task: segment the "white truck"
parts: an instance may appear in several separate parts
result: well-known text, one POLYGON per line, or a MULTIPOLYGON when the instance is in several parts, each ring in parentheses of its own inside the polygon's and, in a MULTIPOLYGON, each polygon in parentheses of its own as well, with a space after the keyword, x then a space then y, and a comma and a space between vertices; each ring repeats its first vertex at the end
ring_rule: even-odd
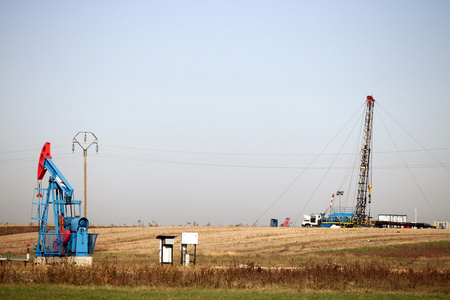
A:
POLYGON ((314 213, 310 215, 304 215, 304 219, 302 223, 302 227, 319 227, 321 223, 322 216, 323 215, 318 213, 314 213))

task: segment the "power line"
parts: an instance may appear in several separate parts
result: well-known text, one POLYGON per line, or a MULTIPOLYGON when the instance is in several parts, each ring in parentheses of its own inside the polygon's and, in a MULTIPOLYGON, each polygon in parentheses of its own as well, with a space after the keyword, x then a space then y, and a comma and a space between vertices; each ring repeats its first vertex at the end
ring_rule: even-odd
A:
MULTIPOLYGON (((118 149, 134 150, 154 152, 172 153, 193 154, 211 155, 230 156, 318 156, 316 155, 325 156, 335 156, 336 153, 272 153, 244 153, 222 152, 210 152, 192 151, 176 150, 162 149, 146 148, 128 147, 120 146, 104 145, 103 147, 118 149)), ((380 154, 386 154, 402 152, 420 152, 441 151, 445 151, 450 150, 450 147, 427 148, 421 147, 423 149, 411 149, 391 151, 378 151, 373 153, 380 154)), ((20 153, 24 152, 41 151, 41 149, 37 148, 28 149, 5 151, 0 151, 0 154, 5 154, 20 153)), ((353 155, 358 154, 358 152, 344 152, 339 155, 353 155)), ((57 148, 61 148, 65 147, 70 148, 70 145, 64 145, 60 146, 52 146, 52 149, 57 148)))
MULTIPOLYGON (((340 152, 341 152, 351 135, 355 128, 358 123, 359 122, 355 122, 355 124, 342 145, 339 151, 336 155, 333 161, 327 169, 325 173, 318 184, 315 189, 295 220, 293 224, 295 225, 305 209, 316 193, 322 183, 332 168, 333 165, 336 161, 340 152)), ((353 118, 356 113, 351 117, 353 118)), ((347 123, 344 127, 349 123, 347 121, 347 123)), ((341 132, 343 129, 342 127, 341 132)))
MULTIPOLYGON (((104 145, 103 147, 118 149, 134 150, 154 152, 173 153, 191 154, 214 155, 240 156, 315 156, 319 154, 316 153, 244 153, 222 152, 210 152, 192 151, 176 150, 162 149, 146 148, 128 147, 120 146, 104 145)), ((441 148, 417 149, 401 150, 401 152, 418 152, 431 151, 450 150, 450 147, 443 147, 441 148)), ((396 153, 399 151, 378 151, 377 154, 386 153, 396 153)), ((320 153, 319 155, 326 156, 333 156, 337 153, 320 153)), ((353 155, 358 152, 353 153, 349 152, 345 153, 340 153, 340 155, 353 155)))
MULTIPOLYGON (((32 162, 38 162, 39 158, 37 157, 27 157, 23 158, 18 158, 6 159, 0 160, 0 163, 13 163, 32 162)), ((63 159, 72 158, 72 155, 69 156, 68 154, 60 154, 56 155, 52 155, 52 157, 56 157, 59 159, 63 159)))
MULTIPOLYGON (((314 170, 328 169, 328 167, 300 166, 279 166, 257 165, 228 164, 220 163, 207 163, 191 162, 171 160, 163 160, 132 156, 123 156, 107 154, 98 154, 99 157, 106 158, 128 161, 138 161, 152 163, 163 163, 170 164, 189 165, 200 166, 217 167, 240 168, 272 169, 304 169, 308 168, 314 170)), ((450 163, 444 163, 440 162, 433 164, 419 164, 409 165, 410 168, 449 168, 450 163)), ((17 163, 37 161, 38 157, 32 156, 34 157, 13 158, 0 160, 0 163, 17 163)), ((403 169, 407 167, 403 165, 381 165, 377 166, 374 166, 374 169, 403 169)), ((52 156, 61 159, 70 159, 74 158, 72 154, 57 154, 52 156)), ((346 167, 342 166, 335 166, 330 169, 351 169, 350 165, 346 167)), ((398 151, 392 153, 398 153, 403 151, 398 151)), ((320 153, 315 155, 320 157, 320 153)), ((337 153, 333 155, 340 155, 337 153)))
POLYGON ((450 173, 450 169, 446 167, 428 150, 411 134, 395 119, 386 111, 384 109, 381 105, 380 107, 395 123, 406 133, 425 151, 436 161, 440 164, 450 173))
MULTIPOLYGON (((127 161, 135 161, 153 163, 155 163, 185 165, 215 167, 240 168, 270 169, 305 169, 318 170, 329 169, 330 167, 314 167, 310 165, 308 166, 278 166, 256 165, 227 164, 213 163, 188 162, 182 161, 166 160, 152 159, 136 157, 122 156, 103 154, 98 154, 98 157, 102 158, 106 158, 122 160, 127 161)), ((416 168, 440 168, 443 166, 436 164, 416 164, 409 167, 416 168)), ((374 169, 389 169, 406 168, 402 165, 396 165, 394 166, 375 166, 374 169)), ((330 168, 333 169, 348 169, 352 167, 339 166, 330 168)))
MULTIPOLYGON (((39 148, 34 148, 32 149, 17 150, 5 151, 0 151, 0 154, 2 154, 17 153, 24 152, 39 151, 43 150, 39 148)), ((58 148, 67 147, 71 147, 69 146, 52 146, 52 148, 58 148)))
POLYGON ((255 221, 253 224, 254 227, 256 224, 260 219, 262 217, 281 199, 284 195, 298 180, 306 171, 317 159, 320 156, 321 152, 322 154, 334 140, 343 130, 347 125, 353 118, 356 115, 360 108, 358 108, 358 109, 345 124, 336 134, 327 144, 321 151, 319 154, 314 157, 314 158, 306 168, 292 181, 272 203, 255 221))
MULTIPOLYGON (((434 215, 437 221, 438 220, 440 219, 438 217, 431 205, 422 189, 418 183, 409 166, 407 165, 405 160, 402 154, 400 152, 399 154, 404 164, 407 168, 407 169, 415 184, 422 196, 424 200, 425 200, 431 211, 434 215)), ((388 131, 386 126, 384 122, 380 116, 380 118, 381 122, 385 128, 390 138, 392 143, 394 144, 395 148, 397 148, 397 146, 389 131, 388 131)))

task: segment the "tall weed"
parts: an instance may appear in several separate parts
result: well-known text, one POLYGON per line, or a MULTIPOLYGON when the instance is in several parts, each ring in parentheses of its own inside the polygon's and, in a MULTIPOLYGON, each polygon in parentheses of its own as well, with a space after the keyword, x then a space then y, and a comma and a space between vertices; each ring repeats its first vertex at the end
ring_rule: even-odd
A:
POLYGON ((246 264, 220 268, 208 267, 198 267, 185 268, 181 266, 164 266, 145 264, 120 265, 115 262, 105 261, 89 267, 78 267, 74 265, 56 265, 47 267, 4 264, 0 269, 0 284, 19 284, 25 282, 29 284, 57 284, 136 287, 140 286, 160 288, 181 288, 185 287, 223 289, 280 289, 305 290, 333 290, 337 291, 352 290, 375 291, 430 291, 447 293, 450 282, 450 270, 438 270, 429 266, 414 269, 400 270, 391 269, 387 264, 354 262, 340 265, 330 261, 317 263, 311 262, 288 268, 262 268, 250 262, 246 264))

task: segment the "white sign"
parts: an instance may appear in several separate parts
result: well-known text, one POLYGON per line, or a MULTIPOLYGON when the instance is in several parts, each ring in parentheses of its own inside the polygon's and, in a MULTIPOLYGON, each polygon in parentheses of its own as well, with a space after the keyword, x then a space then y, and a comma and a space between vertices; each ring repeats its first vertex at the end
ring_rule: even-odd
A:
POLYGON ((181 244, 193 244, 197 245, 198 243, 198 233, 182 233, 181 242, 181 244))
POLYGON ((169 246, 163 245, 163 241, 161 239, 160 243, 159 256, 159 262, 168 263, 172 263, 172 261, 173 253, 172 255, 173 250, 171 246, 169 246))

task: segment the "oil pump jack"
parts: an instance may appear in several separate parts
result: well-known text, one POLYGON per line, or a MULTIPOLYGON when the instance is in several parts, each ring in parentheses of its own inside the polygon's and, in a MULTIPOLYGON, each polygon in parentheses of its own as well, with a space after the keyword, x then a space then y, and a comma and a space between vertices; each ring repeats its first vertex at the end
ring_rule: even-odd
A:
POLYGON ((35 190, 33 204, 35 211, 31 219, 39 221, 39 233, 35 255, 35 264, 70 263, 84 265, 92 263, 92 258, 88 255, 93 253, 97 236, 95 233, 88 233, 89 223, 88 219, 81 217, 81 201, 73 199, 74 191, 69 183, 56 166, 52 160, 50 149, 51 144, 47 142, 43 147, 40 155, 37 174, 38 186, 35 190), (50 208, 52 208, 54 217, 54 230, 49 230, 49 226, 48 221, 50 208), (48 171, 49 175, 48 188, 41 188, 43 178, 48 171))
POLYGON ((309 215, 304 215, 305 220, 303 221, 302 226, 307 227, 313 226, 330 227, 334 225, 346 227, 363 226, 369 226, 369 217, 366 212, 367 203, 371 204, 371 191, 372 187, 370 183, 371 179, 370 172, 372 136, 373 120, 373 110, 375 101, 372 96, 367 96, 364 124, 364 131, 363 144, 361 150, 361 158, 358 181, 358 192, 356 202, 356 207, 339 207, 339 211, 330 207, 330 214, 325 217, 325 213, 316 213, 309 215))

